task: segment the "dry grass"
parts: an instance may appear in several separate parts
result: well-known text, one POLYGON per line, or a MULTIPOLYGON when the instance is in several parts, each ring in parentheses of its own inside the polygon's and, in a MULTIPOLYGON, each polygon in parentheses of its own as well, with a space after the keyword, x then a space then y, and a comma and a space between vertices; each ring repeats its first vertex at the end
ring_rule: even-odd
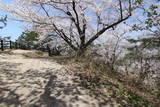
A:
MULTIPOLYGON (((99 85, 102 85, 110 83, 110 85, 114 86, 115 88, 112 87, 112 93, 118 92, 118 94, 123 94, 127 92, 128 94, 132 94, 133 96, 137 96, 137 99, 140 100, 141 103, 148 104, 149 102, 152 104, 160 104, 160 100, 155 97, 156 96, 151 93, 151 90, 147 90, 149 89, 140 81, 138 81, 138 78, 134 76, 139 74, 131 73, 126 74, 125 72, 119 72, 111 70, 106 64, 102 62, 97 60, 97 61, 82 57, 84 58, 76 58, 71 62, 68 64, 72 71, 76 71, 81 78, 89 85, 95 89, 96 85, 97 82, 98 84, 97 89, 104 90, 99 87, 99 85), (95 82, 95 84, 93 83, 88 83, 88 80, 92 82, 95 82), (95 80, 97 81, 94 81, 95 80)), ((104 93, 104 92, 100 92, 102 93, 104 93)), ((123 97, 125 96, 120 96, 123 97)))
POLYGON ((43 52, 39 51, 32 51, 34 52, 29 52, 21 54, 23 55, 23 56, 32 58, 41 57, 43 56, 43 52))

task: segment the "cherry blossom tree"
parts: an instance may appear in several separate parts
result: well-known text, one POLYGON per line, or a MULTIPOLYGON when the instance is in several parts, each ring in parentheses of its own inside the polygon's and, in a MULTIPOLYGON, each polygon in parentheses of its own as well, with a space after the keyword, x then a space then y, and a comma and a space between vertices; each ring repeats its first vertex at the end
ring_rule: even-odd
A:
POLYGON ((137 0, 13 0, 15 1, 10 4, 6 4, 2 2, 0 4, 0 8, 9 12, 13 15, 14 15, 16 20, 21 21, 27 22, 31 24, 36 28, 38 32, 42 33, 41 37, 39 38, 44 38, 46 37, 48 32, 54 32, 66 42, 72 49, 78 53, 78 55, 82 54, 89 45, 95 40, 101 36, 109 29, 113 29, 119 24, 124 21, 126 21, 132 14, 133 6, 132 4, 137 0))

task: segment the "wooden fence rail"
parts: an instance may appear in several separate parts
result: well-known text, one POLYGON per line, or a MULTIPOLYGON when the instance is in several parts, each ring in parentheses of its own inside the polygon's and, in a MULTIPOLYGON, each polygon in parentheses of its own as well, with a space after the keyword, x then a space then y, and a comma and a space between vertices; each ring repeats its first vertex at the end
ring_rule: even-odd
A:
POLYGON ((28 47, 23 44, 11 41, 8 41, 0 40, 0 50, 3 51, 6 49, 27 49, 29 48, 25 48, 28 47), (6 46, 6 44, 7 44, 7 45, 6 46))
POLYGON ((12 47, 14 42, 10 41, 8 41, 0 40, 1 41, 0 45, 1 43, 0 49, 1 47, 1 51, 4 51, 5 47, 8 47, 4 45, 6 44, 4 43, 8 43, 9 45, 9 49, 10 49, 14 48, 12 47))
MULTIPOLYGON (((26 44, 28 45, 25 45, 21 43, 10 41, 12 40, 8 41, 0 40, 0 50, 3 51, 6 49, 19 49, 30 50, 31 49, 29 43, 26 44), (6 44, 7 44, 7 45, 6 46, 6 44)), ((41 50, 41 49, 39 50, 43 51, 48 52, 48 56, 52 56, 52 52, 50 47, 47 45, 47 47, 41 50)))

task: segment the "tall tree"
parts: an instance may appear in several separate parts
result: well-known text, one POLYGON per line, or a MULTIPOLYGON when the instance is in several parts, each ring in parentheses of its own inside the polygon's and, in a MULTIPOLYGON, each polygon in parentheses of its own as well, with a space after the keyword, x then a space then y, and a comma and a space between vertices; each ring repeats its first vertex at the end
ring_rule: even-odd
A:
POLYGON ((19 38, 17 40, 18 44, 19 42, 20 44, 25 46, 25 48, 27 44, 28 47, 33 46, 33 47, 36 46, 36 43, 34 42, 38 41, 38 34, 36 32, 32 31, 25 31, 25 33, 24 31, 20 37, 19 35, 19 38))
POLYGON ((26 42, 30 42, 37 41, 38 34, 36 32, 32 31, 26 31, 22 33, 22 34, 18 39, 18 40, 24 42, 22 41, 26 42))
POLYGON ((139 19, 137 20, 141 23, 133 25, 133 30, 146 32, 144 36, 142 36, 137 40, 134 41, 139 42, 139 48, 144 49, 155 50, 155 49, 159 51, 158 53, 160 53, 160 13, 159 9, 160 5, 160 1, 159 0, 155 0, 155 2, 150 3, 147 7, 143 5, 141 8, 143 9, 143 14, 146 15, 146 18, 142 20, 143 19, 139 19))
POLYGON ((160 10, 160 1, 158 0, 153 0, 147 4, 145 0, 140 7, 141 11, 142 9, 143 15, 144 17, 140 19, 137 18, 137 19, 139 23, 134 25, 133 26, 133 30, 138 32, 139 30, 140 34, 139 38, 135 39, 131 39, 127 40, 132 44, 132 46, 128 48, 129 53, 125 56, 127 57, 138 65, 136 66, 141 68, 140 71, 145 71, 144 73, 140 72, 144 75, 146 73, 151 73, 147 71, 150 71, 155 72, 160 70, 159 66, 160 62, 160 10), (144 34, 140 33, 143 32, 144 34))
POLYGON ((40 29, 51 30, 55 32, 74 50, 79 54, 83 53, 84 50, 95 40, 101 36, 109 29, 114 29, 117 25, 126 20, 132 15, 132 3, 140 0, 24 0, 18 1, 20 0, 15 0, 14 4, 7 5, 2 3, 0 7, 8 11, 8 12, 12 12, 13 15, 18 16, 18 20, 28 22, 33 24, 40 29))

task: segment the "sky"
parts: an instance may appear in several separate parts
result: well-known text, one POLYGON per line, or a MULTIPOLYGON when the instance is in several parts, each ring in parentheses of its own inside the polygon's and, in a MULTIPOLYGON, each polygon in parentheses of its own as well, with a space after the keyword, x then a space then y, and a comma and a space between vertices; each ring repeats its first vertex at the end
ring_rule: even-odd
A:
MULTIPOLYGON (((17 36, 20 36, 24 30, 20 27, 24 24, 21 22, 19 22, 8 19, 7 22, 7 26, 2 29, 0 29, 0 36, 5 37, 7 36, 11 36, 11 40, 13 40, 13 41, 19 37, 17 36)), ((8 15, 8 17, 11 17, 9 14, 3 11, 0 11, 0 18, 6 15, 8 15)), ((3 0, 6 2, 10 2, 14 0, 12 0, 3 0)))
MULTIPOLYGON (((0 30, 0 36, 4 37, 9 36, 11 36, 11 40, 13 40, 13 41, 18 38, 18 36, 22 35, 21 34, 24 30, 21 28, 19 27, 23 25, 21 24, 23 23, 11 20, 8 20, 7 22, 7 26, 0 30)), ((1 11, 0 14, 2 13, 1 11)))

